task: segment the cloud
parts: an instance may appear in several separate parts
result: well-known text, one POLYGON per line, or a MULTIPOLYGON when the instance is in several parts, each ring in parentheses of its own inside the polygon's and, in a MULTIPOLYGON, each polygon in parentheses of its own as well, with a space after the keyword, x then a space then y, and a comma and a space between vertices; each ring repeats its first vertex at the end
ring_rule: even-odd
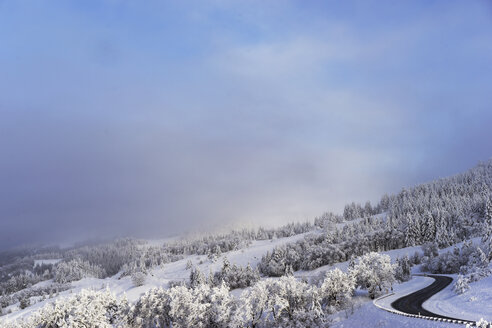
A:
POLYGON ((15 2, 4 3, 9 15, 0 13, 0 35, 5 41, 5 51, 0 54, 0 89, 5 90, 0 99, 0 182, 0 237, 4 247, 29 242, 131 234, 149 237, 235 225, 277 224, 297 220, 311 219, 326 210, 341 211, 346 201, 376 201, 385 192, 464 170, 490 154, 490 81, 490 35, 479 5, 464 8, 458 4, 447 7, 419 3, 388 6, 359 4, 280 2, 263 3, 195 2, 196 6, 156 2, 139 4, 119 0, 96 4, 56 3, 41 6, 34 12, 15 2), (4 31, 17 30, 14 38, 4 31))

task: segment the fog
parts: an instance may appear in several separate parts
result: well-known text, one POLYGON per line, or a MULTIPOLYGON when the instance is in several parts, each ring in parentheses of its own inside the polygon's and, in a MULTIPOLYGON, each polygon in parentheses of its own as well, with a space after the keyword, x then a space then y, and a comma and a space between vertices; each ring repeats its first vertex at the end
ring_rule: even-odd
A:
POLYGON ((0 0, 0 248, 32 243, 64 243, 87 238, 125 236, 156 238, 187 232, 243 226, 272 225, 312 219, 327 210, 341 212, 346 202, 376 202, 385 193, 463 171, 492 156, 492 8, 487 1, 446 1, 436 2, 348 1, 336 8, 332 2, 278 1, 183 1, 177 2, 83 1, 22 2, 0 0))

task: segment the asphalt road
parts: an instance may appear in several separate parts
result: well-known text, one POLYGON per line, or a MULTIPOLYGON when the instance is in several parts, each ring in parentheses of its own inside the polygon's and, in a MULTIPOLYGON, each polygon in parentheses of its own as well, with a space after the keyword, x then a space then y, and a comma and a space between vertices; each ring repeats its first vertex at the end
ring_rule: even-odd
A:
POLYGON ((431 317, 465 321, 472 323, 472 321, 449 317, 441 315, 428 311, 422 307, 422 304, 432 296, 442 290, 450 284, 454 280, 451 278, 446 276, 432 275, 426 275, 436 280, 430 285, 413 293, 395 300, 391 305, 396 310, 410 314, 421 315, 431 317))

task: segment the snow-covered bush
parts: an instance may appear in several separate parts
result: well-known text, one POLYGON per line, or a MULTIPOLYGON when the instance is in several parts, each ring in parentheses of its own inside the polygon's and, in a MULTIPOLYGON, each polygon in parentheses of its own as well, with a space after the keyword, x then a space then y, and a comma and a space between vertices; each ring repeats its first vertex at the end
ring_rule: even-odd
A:
POLYGON ((348 303, 352 296, 355 286, 355 279, 352 275, 344 273, 340 269, 336 268, 327 272, 324 280, 319 290, 322 301, 324 308, 331 307, 335 309, 340 309, 340 307, 348 303))
POLYGON ((438 246, 436 242, 428 242, 422 245, 423 256, 425 256, 429 258, 435 257, 439 255, 439 250, 438 246))
POLYGON ((477 247, 475 251, 471 254, 466 265, 462 267, 460 271, 468 275, 470 279, 470 282, 478 281, 479 280, 490 275, 491 271, 489 268, 489 264, 490 262, 488 258, 485 254, 480 247, 477 247))
POLYGON ((14 323, 11 327, 40 328, 45 328, 68 327, 74 328, 93 327, 105 328, 120 327, 127 327, 126 323, 127 321, 126 314, 128 310, 128 303, 125 299, 118 301, 115 296, 108 291, 100 291, 82 290, 81 292, 70 297, 60 299, 46 305, 40 310, 36 312, 27 320, 14 323))
POLYGON ((141 286, 145 284, 146 276, 143 272, 136 272, 131 275, 132 282, 135 287, 137 287, 141 286))
POLYGON ((29 287, 41 281, 45 280, 45 278, 30 271, 25 271, 25 272, 15 275, 9 277, 5 277, 6 280, 0 284, 0 295, 7 294, 11 294, 29 287))
POLYGON ((260 280, 260 275, 258 269, 253 269, 249 264, 244 268, 235 264, 231 266, 227 258, 224 258, 223 265, 221 271, 214 273, 214 284, 218 285, 224 282, 228 285, 230 289, 243 288, 251 286, 260 280))
POLYGON ((21 299, 19 303, 19 307, 20 309, 24 309, 31 305, 30 298, 28 297, 25 297, 21 298, 21 299))
POLYGON ((231 321, 234 308, 234 300, 225 284, 217 287, 211 287, 206 284, 203 284, 190 288, 183 286, 174 287, 167 290, 160 288, 156 288, 149 291, 143 295, 130 312, 130 317, 129 322, 131 326, 136 328, 140 327, 144 328, 159 327, 228 327, 231 321))
POLYGON ((409 259, 407 255, 403 256, 405 257, 395 259, 397 265, 395 269, 395 279, 398 281, 402 282, 407 281, 410 279, 411 275, 411 264, 409 259))
MULTIPOLYGON (((482 318, 480 320, 476 322, 474 326, 478 328, 490 328, 492 325, 492 323, 490 323, 482 318)), ((466 325, 467 328, 471 328, 473 326, 469 324, 466 325)))
POLYGON ((259 271, 268 276, 275 277, 279 277, 284 275, 286 271, 286 266, 288 263, 286 259, 287 254, 286 247, 277 247, 273 249, 272 253, 268 252, 265 256, 264 255, 258 265, 259 271))
POLYGON ((426 271, 430 271, 432 273, 440 273, 447 274, 458 273, 463 266, 466 266, 471 255, 475 250, 470 240, 463 243, 462 248, 455 247, 451 253, 450 251, 440 254, 434 252, 430 253, 424 249, 424 253, 427 255, 422 258, 422 270, 426 271))
POLYGON ((416 265, 421 264, 422 260, 422 254, 420 252, 416 251, 415 252, 410 258, 410 261, 411 263, 416 265))
POLYGON ((65 283, 79 280, 83 278, 89 277, 102 278, 105 274, 103 269, 98 266, 90 264, 89 262, 78 259, 74 259, 68 262, 61 262, 56 265, 54 275, 54 281, 58 283, 65 283))
POLYGON ((489 261, 487 257, 480 247, 473 246, 470 240, 463 243, 462 248, 455 247, 452 252, 449 251, 434 257, 423 257, 422 270, 429 271, 432 273, 440 273, 445 274, 460 273, 464 275, 468 275, 474 282, 486 276, 490 275, 489 265, 489 261))
POLYGON ((466 292, 469 288, 469 278, 460 274, 457 279, 453 287, 454 292, 457 294, 462 294, 466 292))
POLYGON ((290 275, 289 277, 282 277, 277 280, 264 280, 260 281, 241 295, 242 302, 236 317, 237 322, 243 327, 322 327, 325 323, 325 317, 321 307, 321 298, 318 290, 315 286, 311 286, 304 282, 300 281, 290 275))
POLYGON ((184 267, 188 270, 192 268, 193 266, 193 264, 191 260, 189 258, 186 264, 186 267, 184 267))
POLYGON ((356 285, 357 286, 368 290, 370 298, 373 298, 379 294, 390 289, 395 281, 394 271, 395 273, 395 265, 391 264, 390 257, 387 255, 383 255, 372 252, 358 258, 356 261, 351 261, 350 266, 350 273, 355 277, 356 285))

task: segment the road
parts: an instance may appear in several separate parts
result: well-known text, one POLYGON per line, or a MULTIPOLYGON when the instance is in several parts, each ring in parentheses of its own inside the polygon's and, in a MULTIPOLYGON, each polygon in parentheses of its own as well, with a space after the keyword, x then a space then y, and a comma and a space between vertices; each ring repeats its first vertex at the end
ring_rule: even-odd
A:
POLYGON ((430 285, 413 293, 400 298, 394 301, 391 305, 396 310, 410 314, 421 315, 431 317, 441 318, 455 320, 459 320, 471 323, 473 322, 471 321, 436 314, 425 309, 422 306, 423 303, 435 294, 439 292, 449 285, 453 280, 452 278, 446 276, 434 275, 426 275, 436 280, 430 285))

